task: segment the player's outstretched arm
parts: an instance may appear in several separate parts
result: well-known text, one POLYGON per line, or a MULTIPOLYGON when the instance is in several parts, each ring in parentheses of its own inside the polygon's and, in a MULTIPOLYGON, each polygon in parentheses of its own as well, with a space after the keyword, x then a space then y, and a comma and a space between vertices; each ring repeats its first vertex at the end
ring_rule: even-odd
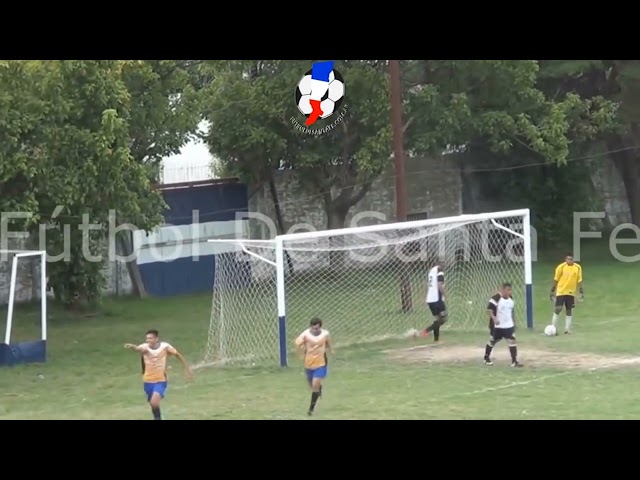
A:
POLYGON ((495 314, 493 310, 489 308, 487 311, 489 317, 495 325, 499 325, 498 324, 495 314))
POLYGON ((582 272, 582 268, 579 264, 578 267, 579 267, 578 274, 578 289, 580 297, 579 296, 580 301, 584 301, 583 279, 582 272))
POLYGON ((335 349, 334 351, 332 341, 330 337, 331 336, 327 336, 326 342, 326 346, 327 350, 332 356, 335 354, 335 349))
POLYGON ((554 274, 553 282, 550 293, 550 297, 551 301, 555 301, 555 295, 558 283, 562 275, 563 265, 564 264, 561 264, 556 267, 554 274))
POLYGON ((491 298, 487 306, 487 313, 490 319, 493 323, 494 325, 498 325, 499 324, 496 318, 497 308, 494 298, 491 298))
POLYGON ((185 377, 188 379, 186 380, 191 380, 193 376, 193 374, 191 368, 186 360, 182 354, 174 348, 172 346, 170 350, 169 350, 172 355, 176 357, 181 364, 183 368, 185 377))
POLYGON ((146 347, 141 345, 136 345, 128 343, 124 345, 125 350, 126 349, 129 349, 134 350, 134 351, 139 353, 143 353, 146 351, 146 347))
POLYGON ((295 348, 296 353, 299 359, 302 360, 304 359, 305 349, 305 336, 306 335, 302 334, 296 338, 294 342, 295 348))
POLYGON ((444 300, 446 297, 446 291, 444 278, 444 274, 440 273, 438 276, 438 288, 441 295, 444 300))

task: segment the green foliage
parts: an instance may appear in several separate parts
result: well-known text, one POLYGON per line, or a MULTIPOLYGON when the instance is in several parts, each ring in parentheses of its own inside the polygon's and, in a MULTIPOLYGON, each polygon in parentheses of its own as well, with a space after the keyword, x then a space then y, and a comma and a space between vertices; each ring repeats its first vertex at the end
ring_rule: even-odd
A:
POLYGON ((49 265, 50 281, 59 300, 69 306, 82 302, 94 303, 99 299, 104 280, 102 273, 107 251, 108 227, 110 219, 115 226, 127 222, 148 232, 160 223, 165 205, 160 194, 152 189, 149 166, 163 156, 177 151, 197 125, 198 115, 190 110, 195 98, 188 73, 180 70, 178 62, 162 61, 71 61, 8 61, 0 63, 0 126, 10 134, 0 148, 0 205, 4 211, 38 212, 26 226, 32 234, 38 231, 36 222, 47 223, 46 239, 40 239, 51 256, 65 255, 49 265), (96 229, 84 231, 79 228, 84 223, 97 225, 96 229))
POLYGON ((599 65, 598 61, 579 61, 569 64, 547 64, 532 60, 485 60, 479 61, 437 60, 407 62, 405 66, 410 126, 407 131, 407 144, 417 153, 437 153, 447 146, 465 146, 467 154, 462 157, 467 170, 483 169, 494 171, 470 176, 474 182, 480 184, 484 197, 493 203, 515 208, 530 207, 533 212, 541 244, 565 241, 572 228, 572 212, 580 209, 592 210, 594 193, 590 176, 592 172, 585 162, 578 164, 566 164, 569 157, 582 155, 591 142, 616 131, 618 110, 616 103, 601 96, 582 97, 570 90, 560 94, 548 86, 548 77, 555 75, 580 79, 583 71, 599 65))
POLYGON ((346 113, 340 122, 337 114, 314 125, 313 130, 328 130, 320 135, 311 135, 296 129, 294 123, 304 124, 305 118, 299 112, 295 103, 295 87, 304 73, 311 68, 312 61, 251 60, 253 61, 213 62, 207 66, 215 70, 215 77, 203 96, 205 116, 212 126, 206 140, 213 155, 220 159, 225 173, 240 176, 244 181, 259 183, 265 181, 271 171, 279 169, 291 169, 295 171, 301 186, 307 193, 315 194, 324 206, 332 227, 341 227, 349 208, 364 196, 375 179, 389 163, 390 143, 388 80, 384 69, 374 61, 342 61, 336 67, 345 78, 346 92, 343 107, 346 113))
POLYGON ((539 69, 537 61, 521 60, 440 60, 436 61, 416 61, 420 66, 412 65, 409 70, 415 78, 408 95, 408 113, 413 122, 407 132, 408 142, 416 153, 431 153, 440 151, 447 145, 487 146, 494 154, 505 154, 522 145, 549 162, 563 164, 569 155, 571 142, 591 139, 613 124, 615 105, 600 98, 585 100, 574 94, 551 100, 537 85, 539 69))
MULTIPOLYGON (((47 113, 45 102, 36 96, 37 82, 30 72, 28 62, 2 61, 0 65, 0 129, 3 133, 0 145, 0 212, 27 212, 36 210, 37 202, 32 180, 37 175, 43 156, 38 146, 42 142, 40 126, 47 113)), ((23 227, 37 221, 37 215, 26 222, 22 220, 17 221, 23 227)), ((10 222, 15 227, 16 222, 10 222)))
POLYGON ((181 149, 194 134, 201 118, 198 93, 200 79, 198 75, 197 65, 190 61, 156 60, 146 61, 136 60, 122 63, 122 78, 130 98, 127 109, 128 113, 129 136, 131 140, 131 154, 136 161, 155 166, 163 158, 169 155, 178 153, 181 149))
MULTIPOLYGON (((224 172, 239 176, 247 181, 261 183, 271 170, 286 168, 295 170, 302 187, 323 201, 329 218, 333 215, 339 218, 366 193, 375 179, 389 163, 391 152, 388 77, 384 61, 341 61, 338 67, 345 77, 348 113, 337 127, 319 136, 308 135, 293 128, 289 119, 301 120, 293 101, 294 86, 312 61, 253 60, 208 64, 217 74, 204 97, 205 113, 213 126, 207 140, 213 154, 221 159, 224 172)), ((496 157, 524 151, 527 157, 561 165, 583 144, 615 129, 617 112, 616 103, 599 96, 583 98, 573 92, 554 97, 541 86, 540 62, 533 60, 431 60, 403 62, 405 141, 407 151, 420 155, 438 154, 450 146, 465 146, 469 149, 488 149, 496 157)), ((582 69, 598 67, 598 60, 544 69, 544 75, 577 75, 582 69)))
POLYGON ((594 60, 586 61, 564 60, 541 61, 542 71, 540 86, 549 94, 559 97, 568 96, 577 93, 590 101, 613 106, 611 118, 600 117, 601 121, 608 125, 613 118, 613 126, 605 130, 606 135, 600 137, 601 142, 609 152, 607 156, 614 164, 623 180, 633 223, 640 223, 640 172, 637 146, 640 141, 640 62, 636 60, 594 60))

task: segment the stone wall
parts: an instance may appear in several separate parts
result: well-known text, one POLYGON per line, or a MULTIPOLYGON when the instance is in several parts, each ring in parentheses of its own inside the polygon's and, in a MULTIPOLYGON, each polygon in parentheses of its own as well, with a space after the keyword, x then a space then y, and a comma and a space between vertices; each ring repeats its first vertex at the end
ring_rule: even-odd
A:
POLYGON ((594 185, 602 201, 607 217, 607 223, 609 227, 631 222, 631 215, 623 181, 612 161, 602 161, 593 177, 594 185))
MULTIPOLYGON (((457 215, 462 214, 461 191, 461 181, 459 173, 451 168, 451 158, 408 158, 406 165, 407 211, 408 215, 419 215, 433 218, 457 215)), ((282 171, 276 176, 276 185, 286 230, 297 224, 307 224, 314 229, 323 230, 327 228, 327 217, 324 210, 321 196, 302 192, 293 171, 282 171)), ((395 220, 395 180, 392 161, 390 158, 388 170, 376 181, 371 189, 359 203, 350 209, 344 226, 349 227, 355 214, 372 211, 383 214, 388 223, 395 220)), ((268 186, 264 186, 252 196, 249 202, 250 211, 259 213, 275 221, 275 212, 268 186)), ((269 229, 263 221, 251 220, 250 225, 251 238, 262 239, 271 238, 275 233, 270 234, 269 229)), ((361 219, 357 224, 381 223, 361 219)))

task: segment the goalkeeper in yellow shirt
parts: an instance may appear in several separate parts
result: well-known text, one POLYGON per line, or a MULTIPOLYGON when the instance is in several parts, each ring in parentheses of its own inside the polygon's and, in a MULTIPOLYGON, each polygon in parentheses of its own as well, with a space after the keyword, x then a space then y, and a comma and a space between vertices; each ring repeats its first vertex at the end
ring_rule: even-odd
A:
POLYGON ((564 307, 565 311, 565 334, 569 334, 571 331, 573 309, 575 305, 576 294, 579 293, 580 302, 584 300, 582 267, 574 261, 573 254, 568 254, 563 262, 556 267, 554 277, 554 283, 551 289, 550 296, 551 300, 555 303, 554 313, 552 319, 552 323, 556 329, 557 336, 557 323, 559 315, 564 307))

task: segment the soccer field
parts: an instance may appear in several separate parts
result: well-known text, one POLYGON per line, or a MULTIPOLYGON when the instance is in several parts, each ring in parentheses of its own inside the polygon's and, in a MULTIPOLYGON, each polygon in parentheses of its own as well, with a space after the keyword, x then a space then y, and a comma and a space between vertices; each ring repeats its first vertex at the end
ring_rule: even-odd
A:
MULTIPOLYGON (((637 286, 640 282, 640 273, 636 264, 602 260, 583 254, 586 301, 575 309, 573 335, 546 338, 540 332, 550 321, 552 307, 548 295, 554 263, 539 263, 534 266, 535 332, 529 332, 521 325, 518 342, 523 369, 510 369, 506 344, 495 349, 495 367, 485 367, 481 362, 487 334, 444 331, 444 344, 434 348, 428 339, 392 341, 339 349, 330 364, 330 374, 313 420, 326 419, 640 419, 636 384, 640 364, 637 286)), ((142 342, 147 328, 159 328, 162 337, 182 351, 189 361, 196 363, 203 358, 209 324, 211 297, 207 295, 168 299, 134 300, 106 300, 100 316, 71 317, 56 309, 50 310, 49 363, 6 368, 0 372, 0 419, 151 419, 142 389, 139 356, 122 348, 125 342, 142 342)), ((309 395, 300 366, 293 357, 287 370, 272 366, 261 368, 209 368, 197 370, 193 383, 185 384, 178 362, 171 362, 169 391, 162 407, 165 419, 306 419, 309 395)), ((27 307, 16 312, 14 340, 25 340, 39 337, 37 313, 27 307)), ((478 315, 485 314, 481 304, 478 315)))

